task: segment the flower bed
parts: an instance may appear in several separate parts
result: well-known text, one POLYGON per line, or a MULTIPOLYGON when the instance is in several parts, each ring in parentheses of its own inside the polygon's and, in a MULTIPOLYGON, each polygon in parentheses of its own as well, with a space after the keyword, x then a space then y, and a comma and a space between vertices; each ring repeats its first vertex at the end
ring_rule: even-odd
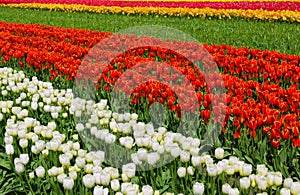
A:
POLYGON ((210 17, 229 18, 233 17, 250 18, 262 20, 277 20, 297 22, 300 22, 299 8, 300 2, 222 2, 160 2, 152 1, 154 2, 132 1, 79 1, 74 3, 74 1, 33 1, 32 0, 19 2, 9 1, 0 2, 0 6, 5 6, 23 8, 27 8, 72 11, 84 11, 100 13, 125 14, 129 15, 132 14, 147 15, 152 14, 156 15, 173 16, 206 17, 210 17))

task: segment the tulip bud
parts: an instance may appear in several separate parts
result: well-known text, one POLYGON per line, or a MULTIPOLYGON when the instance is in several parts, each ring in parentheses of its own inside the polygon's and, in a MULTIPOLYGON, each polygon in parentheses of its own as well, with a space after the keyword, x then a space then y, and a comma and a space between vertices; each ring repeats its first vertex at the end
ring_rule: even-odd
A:
POLYGON ((192 174, 193 176, 195 171, 194 167, 190 166, 187 168, 187 173, 192 176, 192 174))
POLYGON ((35 175, 34 172, 30 172, 29 174, 29 178, 32 179, 34 179, 35 175))

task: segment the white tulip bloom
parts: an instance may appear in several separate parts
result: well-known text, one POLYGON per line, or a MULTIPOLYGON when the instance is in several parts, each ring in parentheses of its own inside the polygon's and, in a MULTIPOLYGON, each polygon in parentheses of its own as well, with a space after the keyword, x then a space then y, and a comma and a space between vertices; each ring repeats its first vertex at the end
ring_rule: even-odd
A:
POLYGON ((145 161, 147 158, 147 150, 143 148, 139 148, 137 152, 137 156, 140 161, 145 161))
POLYGON ((44 167, 40 166, 36 168, 35 172, 37 177, 41 178, 44 177, 45 173, 45 171, 44 167))
POLYGON ((190 153, 186 151, 182 151, 180 155, 180 160, 184 163, 186 163, 190 161, 190 153))
POLYGON ((104 186, 108 186, 110 182, 110 178, 111 180, 110 175, 109 173, 102 172, 101 177, 100 175, 101 184, 104 186))
POLYGON ((231 195, 239 195, 239 190, 236 188, 232 188, 230 189, 228 194, 231 195))
POLYGON ((192 165, 195 167, 197 167, 201 165, 201 157, 199 156, 193 156, 191 157, 192 165))
POLYGON ((67 177, 63 179, 63 185, 64 189, 69 190, 71 190, 72 189, 74 185, 74 181, 73 178, 69 177, 67 177))
POLYGON ((57 178, 57 179, 59 183, 63 183, 63 180, 68 176, 66 174, 62 173, 58 175, 57 178))
POLYGON ((249 177, 242 177, 244 178, 240 178, 239 182, 240 180, 240 185, 241 189, 248 189, 250 186, 251 182, 249 177))
POLYGON ((240 168, 240 174, 243 176, 249 176, 252 172, 252 165, 250 164, 245 164, 247 163, 243 164, 240 168))
POLYGON ((226 183, 222 185, 222 192, 225 194, 229 194, 230 190, 231 190, 231 186, 227 183, 226 183))
POLYGON ((290 192, 294 195, 298 195, 300 192, 300 183, 298 182, 293 182, 290 188, 290 192))
POLYGON ((111 182, 110 187, 111 185, 112 190, 116 192, 117 191, 120 189, 120 184, 119 180, 115 179, 114 178, 111 182))
POLYGON ((134 177, 135 175, 136 169, 136 165, 133 163, 128 163, 130 164, 123 165, 122 168, 122 173, 125 174, 130 178, 134 177))
POLYGON ((186 168, 184 167, 179 167, 177 171, 178 176, 181 178, 185 177, 186 175, 186 168))
POLYGON ((224 149, 222 148, 218 148, 216 149, 215 150, 215 158, 220 160, 224 158, 224 149))
POLYGON ((84 176, 83 177, 83 183, 85 187, 90 188, 94 187, 95 183, 95 179, 93 175, 89 174, 88 174, 84 176))
POLYGON ((201 195, 204 193, 205 187, 204 189, 204 184, 202 183, 196 182, 193 186, 193 191, 194 195, 201 195))
POLYGON ((280 191, 280 195, 290 195, 291 194, 290 190, 286 188, 282 188, 280 191))
POLYGON ((257 174, 259 175, 266 176, 268 172, 268 168, 263 164, 261 165, 257 165, 257 174))
POLYGON ((13 155, 14 153, 14 148, 12 144, 9 144, 5 145, 5 150, 7 155, 13 155))
POLYGON ((27 154, 20 154, 20 162, 24 165, 28 164, 29 160, 29 155, 27 154))
POLYGON ((207 166, 207 171, 208 175, 212 177, 217 176, 218 170, 217 171, 217 166, 215 164, 211 164, 207 166))
POLYGON ((290 189, 290 187, 291 187, 293 183, 293 179, 291 178, 286 178, 284 181, 284 187, 290 189))

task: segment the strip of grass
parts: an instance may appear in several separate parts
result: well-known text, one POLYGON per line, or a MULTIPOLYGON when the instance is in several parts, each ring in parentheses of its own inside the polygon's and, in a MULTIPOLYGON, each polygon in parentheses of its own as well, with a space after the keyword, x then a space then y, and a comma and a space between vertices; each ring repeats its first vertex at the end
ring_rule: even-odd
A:
POLYGON ((248 19, 240 19, 236 18, 230 19, 226 19, 210 18, 212 19, 170 17, 142 16, 133 15, 129 16, 125 15, 99 14, 95 13, 79 12, 74 13, 70 12, 39 10, 14 8, 0 7, 0 20, 8 22, 36 23, 55 26, 79 28, 84 28, 102 31, 116 32, 136 26, 145 25, 159 25, 177 29, 189 34, 195 38, 200 42, 212 43, 219 44, 224 43, 238 47, 245 46, 252 48, 275 50, 281 52, 290 53, 300 55, 300 24, 298 23, 259 21, 248 19))

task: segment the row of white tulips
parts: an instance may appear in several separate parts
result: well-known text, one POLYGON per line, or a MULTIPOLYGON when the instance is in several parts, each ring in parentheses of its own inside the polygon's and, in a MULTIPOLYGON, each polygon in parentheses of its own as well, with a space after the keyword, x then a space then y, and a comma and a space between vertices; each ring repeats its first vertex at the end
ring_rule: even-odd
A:
MULTIPOLYGON (((3 101, 0 101, 0 121, 6 118, 5 135, 6 153, 14 158, 14 165, 16 172, 28 174, 29 178, 55 177, 63 186, 65 190, 72 190, 77 179, 82 179, 82 184, 87 188, 93 188, 94 194, 108 194, 110 189, 117 194, 159 194, 159 191, 148 185, 140 187, 130 181, 137 173, 137 166, 146 163, 153 165, 159 161, 162 156, 167 154, 190 166, 178 167, 177 174, 179 178, 190 177, 194 176, 196 169, 211 177, 217 177, 223 174, 229 176, 240 175, 238 188, 234 187, 227 183, 222 186, 222 192, 226 194, 239 194, 241 190, 247 190, 252 187, 263 191, 274 186, 281 187, 280 194, 300 194, 300 183, 288 178, 284 180, 280 172, 270 172, 265 165, 256 165, 256 175, 252 173, 252 165, 244 162, 233 156, 228 159, 224 159, 224 152, 223 148, 217 148, 213 157, 207 154, 199 154, 201 140, 197 138, 186 137, 179 133, 168 132, 163 126, 156 129, 150 124, 137 121, 139 115, 127 113, 123 114, 112 112, 107 104, 107 100, 102 100, 98 103, 74 97, 71 89, 63 90, 53 89, 51 83, 42 82, 35 77, 28 79, 23 72, 17 72, 10 68, 0 68, 0 84, 3 101), (102 165, 105 160, 105 152, 100 150, 90 151, 81 148, 80 135, 85 132, 94 137, 101 140, 107 144, 118 144, 129 150, 136 146, 137 151, 131 155, 132 162, 122 166, 121 175, 117 167, 106 167, 102 165), (32 157, 38 159, 39 154, 46 160, 52 152, 58 153, 60 166, 46 169, 45 164, 42 164, 29 173, 25 170, 32 157), (72 136, 68 137, 57 126, 57 120, 70 120, 70 117, 75 117, 78 121, 72 132, 72 136), (39 121, 34 114, 38 109, 50 114, 49 122, 39 121), (81 172, 85 173, 82 178, 77 177, 81 172), (82 120, 88 115, 89 119, 86 121, 82 120), (10 99, 11 95, 14 99, 10 99), (26 149, 30 148, 30 152, 26 149)), ((194 181, 193 188, 193 194, 204 194, 204 181, 194 181)))

